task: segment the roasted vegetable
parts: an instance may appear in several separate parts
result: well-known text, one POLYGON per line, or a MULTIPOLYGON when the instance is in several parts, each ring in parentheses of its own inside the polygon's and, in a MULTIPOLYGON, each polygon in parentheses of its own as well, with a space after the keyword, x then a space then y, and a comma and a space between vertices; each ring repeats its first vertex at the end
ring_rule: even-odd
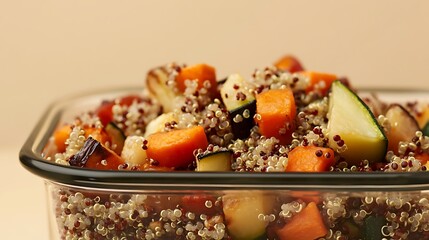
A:
POLYGON ((186 88, 186 84, 185 83, 187 80, 192 81, 197 81, 198 85, 197 89, 201 89, 206 82, 210 85, 207 89, 210 96, 217 96, 217 82, 215 68, 206 64, 198 64, 196 65, 190 66, 182 68, 176 77, 176 82, 178 89, 182 92, 184 92, 186 88))
POLYGON ((174 108, 175 98, 179 95, 174 90, 173 86, 168 85, 169 73, 166 67, 162 66, 163 67, 158 67, 153 69, 148 72, 146 79, 146 85, 148 89, 150 94, 162 105, 164 113, 171 112, 174 108))
POLYGON ((295 129, 296 106, 294 96, 292 90, 288 89, 277 89, 273 90, 269 90, 259 94, 256 97, 256 110, 257 114, 255 120, 258 125, 261 134, 267 137, 275 137, 280 140, 280 143, 285 145, 290 143, 292 138, 292 133, 295 129))
POLYGON ((202 193, 196 193, 198 194, 186 195, 181 198, 181 200, 180 205, 185 212, 191 212, 195 214, 204 214, 208 216, 211 216, 217 214, 221 214, 222 210, 221 206, 218 204, 216 204, 217 198, 214 196, 210 194, 202 193))
POLYGON ((141 165, 146 163, 148 162, 146 150, 143 148, 146 148, 145 143, 147 143, 147 140, 140 136, 128 136, 125 141, 123 147, 122 151, 121 156, 125 162, 131 166, 141 165))
POLYGON ((300 74, 305 75, 308 79, 309 80, 309 84, 307 88, 306 87, 306 92, 314 91, 319 93, 323 96, 325 96, 329 90, 333 82, 339 78, 335 75, 327 73, 316 72, 312 71, 303 71, 305 72, 300 72, 300 74))
POLYGON ((389 142, 388 149, 394 151, 392 152, 398 153, 399 143, 402 141, 411 141, 414 136, 415 138, 415 133, 420 130, 417 122, 413 116, 403 107, 397 104, 392 104, 388 109, 385 116, 389 121, 390 125, 389 129, 386 133, 389 142))
POLYGON ((227 228, 233 239, 242 240, 246 240, 256 239, 260 236, 263 235, 268 224, 268 221, 264 221, 260 219, 260 215, 270 215, 273 211, 274 200, 272 196, 266 195, 258 191, 247 191, 249 192, 231 193, 227 193, 222 197, 223 203, 223 210, 225 217, 227 228))
POLYGON ((229 150, 222 150, 215 152, 205 153, 197 155, 197 167, 196 171, 232 171, 231 166, 232 152, 229 150))
POLYGON ((381 127, 369 109, 357 95, 339 81, 335 81, 332 85, 331 92, 329 99, 328 124, 327 129, 329 137, 329 146, 333 149, 339 151, 339 154, 345 158, 348 163, 353 164, 358 164, 365 160, 373 163, 383 161, 387 148, 388 141, 381 127))
POLYGON ((136 95, 130 95, 121 97, 116 101, 106 100, 108 101, 103 101, 95 111, 95 113, 98 117, 103 125, 103 126, 107 126, 107 124, 113 121, 113 111, 112 109, 115 104, 119 104, 121 106, 131 106, 134 102, 138 102, 142 100, 140 96, 136 95))
POLYGON ((100 142, 90 137, 85 141, 85 143, 81 150, 70 158, 69 162, 71 166, 90 168, 102 170, 118 170, 119 165, 123 164, 125 162, 115 152, 103 146, 100 142))
POLYGON ((158 132, 147 137, 147 156, 159 163, 159 166, 181 168, 187 168, 194 160, 193 152, 198 149, 207 149, 208 143, 203 127, 199 126, 184 129, 174 130, 167 132, 158 132))
POLYGON ((58 152, 62 153, 63 152, 66 150, 66 142, 72 130, 72 126, 67 124, 68 125, 65 125, 56 129, 53 135, 54 139, 54 142, 58 152))
POLYGON ((286 169, 287 172, 318 172, 329 171, 330 167, 335 163, 334 152, 333 150, 329 148, 310 146, 298 146, 291 151, 288 155, 288 163, 286 169))
POLYGON ((429 136, 429 120, 424 126, 422 129, 422 131, 425 136, 429 136))
POLYGON ((310 202, 303 210, 293 217, 290 222, 286 223, 284 227, 277 231, 278 238, 281 240, 308 240, 317 239, 322 237, 326 235, 328 231, 323 221, 320 211, 317 206, 314 202, 310 202))
POLYGON ((285 55, 285 56, 281 58, 274 63, 274 67, 275 65, 277 69, 285 70, 291 73, 293 73, 305 70, 304 69, 302 65, 298 60, 298 59, 293 56, 289 55, 285 55))
POLYGON ((365 217, 363 228, 363 239, 366 240, 379 240, 383 238, 382 229, 382 227, 386 224, 386 220, 384 216, 377 216, 371 215, 366 218, 365 217))
POLYGON ((417 109, 411 112, 414 117, 415 117, 418 123, 420 128, 424 128, 424 127, 429 121, 429 103, 427 102, 425 103, 421 102, 416 104, 417 109))
POLYGON ((249 90, 248 84, 246 82, 241 76, 237 74, 233 74, 228 77, 226 81, 223 85, 220 91, 222 100, 226 107, 228 111, 231 125, 232 132, 235 138, 239 138, 241 139, 246 138, 250 135, 250 130, 254 125, 253 117, 255 113, 256 109, 256 105, 255 98, 249 90))
POLYGON ((117 154, 121 154, 122 150, 124 146, 124 142, 126 137, 123 131, 117 125, 112 122, 110 122, 105 128, 105 130, 110 139, 111 149, 115 151, 117 154))
POLYGON ((174 112, 168 112, 170 113, 165 113, 160 115, 149 123, 146 128, 144 135, 146 137, 154 133, 159 132, 163 132, 167 123, 170 123, 174 121, 177 121, 177 118, 174 112))

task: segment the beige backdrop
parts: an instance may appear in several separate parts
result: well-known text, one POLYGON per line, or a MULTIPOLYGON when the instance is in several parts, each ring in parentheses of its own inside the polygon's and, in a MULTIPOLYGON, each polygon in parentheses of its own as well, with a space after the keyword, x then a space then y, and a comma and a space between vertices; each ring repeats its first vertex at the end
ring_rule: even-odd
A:
POLYGON ((346 75, 358 86, 416 87, 429 89, 429 1, 397 0, 322 1, 318 0, 271 1, 229 0, 205 1, 83 0, 0 0, 0 165, 0 211, 4 217, 0 218, 2 239, 48 239, 45 197, 42 180, 24 170, 18 163, 18 150, 49 103, 63 96, 68 96, 84 91, 128 85, 142 85, 146 71, 151 67, 173 61, 192 63, 205 62, 216 66, 220 77, 237 71, 248 77, 253 69, 267 65, 285 53, 297 54, 307 68, 346 75))
POLYGON ((0 0, 0 31, 1 131, 0 146, 21 145, 48 103, 62 96, 89 90, 126 85, 140 85, 148 68, 171 61, 194 63, 205 62, 216 66, 220 76, 230 73, 239 72, 248 76, 255 67, 263 67, 285 53, 292 53, 298 56, 307 68, 347 75, 359 86, 416 86, 429 88, 429 1, 370 0, 350 1, 251 1, 247 0, 231 1, 225 0, 215 1, 71 0, 0 0))

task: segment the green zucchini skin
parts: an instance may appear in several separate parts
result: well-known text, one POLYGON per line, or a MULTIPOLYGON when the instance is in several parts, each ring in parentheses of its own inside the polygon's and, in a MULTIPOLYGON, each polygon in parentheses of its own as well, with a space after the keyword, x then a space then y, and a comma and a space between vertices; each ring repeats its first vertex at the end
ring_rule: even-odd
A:
POLYGON ((256 112, 256 100, 253 93, 249 89, 248 83, 244 79, 243 77, 238 74, 231 74, 226 80, 222 86, 220 90, 222 100, 225 106, 228 111, 232 132, 236 140, 238 138, 243 139, 247 138, 250 134, 250 130, 255 124, 253 118, 256 112))
POLYGON ((222 198, 223 206, 223 210, 227 227, 230 235, 232 239, 245 240, 261 239, 261 237, 265 235, 268 222, 258 219, 259 214, 268 215, 272 213, 275 200, 274 196, 258 191, 249 190, 249 191, 237 193, 226 193, 222 198))
POLYGON ((372 216, 372 215, 367 217, 364 221, 363 230, 363 239, 366 240, 379 240, 383 238, 382 231, 382 227, 386 224, 386 220, 384 216, 372 216))
POLYGON ((232 156, 233 152, 229 150, 218 150, 220 151, 205 153, 197 155, 197 171, 230 171, 232 170, 231 165, 232 156))
POLYGON ((422 131, 425 136, 429 136, 429 120, 422 129, 422 131))
POLYGON ((335 150, 340 148, 333 139, 336 135, 340 136, 347 146, 346 150, 339 154, 345 158, 347 162, 353 165, 356 165, 367 159, 371 163, 379 162, 383 161, 388 148, 388 140, 384 131, 369 108, 362 100, 359 96, 338 80, 333 82, 331 89, 329 100, 328 123, 327 129, 329 137, 329 146, 335 150), (366 152, 361 150, 366 148, 366 152))

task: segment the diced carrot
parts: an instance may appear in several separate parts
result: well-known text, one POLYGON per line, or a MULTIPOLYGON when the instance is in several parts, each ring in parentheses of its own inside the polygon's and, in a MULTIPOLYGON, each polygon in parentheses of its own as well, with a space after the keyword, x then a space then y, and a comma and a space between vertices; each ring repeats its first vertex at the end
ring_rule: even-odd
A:
POLYGON ((316 72, 312 71, 302 71, 304 72, 299 72, 303 75, 304 75, 309 78, 309 84, 306 90, 307 93, 313 91, 317 91, 324 96, 326 95, 329 90, 332 83, 333 82, 339 78, 336 75, 327 73, 316 72))
POLYGON ((89 157, 87 162, 85 166, 85 168, 92 168, 102 170, 118 170, 119 165, 123 164, 125 163, 122 158, 113 151, 104 146, 100 145, 96 151, 98 151, 98 153, 93 155, 89 157), (101 162, 105 159, 105 163, 101 162))
POLYGON ((133 168, 134 169, 137 171, 158 172, 169 172, 174 171, 174 168, 171 168, 159 166, 155 166, 148 162, 145 162, 145 163, 138 165, 134 165, 133 168))
POLYGON ((303 201, 307 203, 313 202, 317 203, 316 204, 320 202, 320 192, 316 191, 292 191, 291 190, 290 195, 295 198, 303 201))
POLYGON ((87 138, 91 136, 91 137, 104 145, 111 140, 109 136, 104 130, 104 129, 92 127, 84 127, 85 137, 87 138))
POLYGON ((179 204, 180 206, 181 200, 181 195, 179 194, 163 193, 159 192, 161 193, 156 193, 148 194, 146 199, 144 201, 144 205, 146 209, 151 209, 151 211, 156 212, 161 212, 162 210, 169 209, 176 209, 179 204))
POLYGON ((426 165, 429 161, 429 154, 427 153, 419 153, 421 154, 416 154, 415 156, 415 160, 416 158, 422 165, 426 165))
POLYGON ((256 111, 258 115, 254 118, 258 125, 261 134, 267 137, 275 137, 280 140, 280 144, 287 144, 291 142, 292 137, 292 133, 295 129, 296 106, 293 93, 290 89, 277 89, 273 90, 269 90, 256 96, 256 111))
POLYGON ((195 194, 183 196, 181 200, 182 200, 181 205, 180 205, 185 212, 191 212, 199 215, 204 214, 210 216, 212 216, 218 212, 222 212, 222 208, 215 206, 216 199, 213 195, 202 193, 195 193, 195 194), (207 201, 211 203, 211 205, 207 205, 207 201))
MULTIPOLYGON (((57 148, 57 152, 64 152, 66 149, 66 141, 69 137, 72 130, 72 126, 67 124, 55 130, 54 134, 53 135, 54 137, 54 141, 57 148)), ((85 135, 86 139, 90 136, 100 142, 104 144, 111 139, 109 137, 107 134, 103 129, 91 127, 84 127, 85 135)))
POLYGON ((68 139, 72 129, 72 126, 70 125, 65 125, 61 127, 56 129, 53 135, 54 137, 54 141, 57 148, 57 152, 61 153, 65 151, 66 149, 66 140, 68 139))
POLYGON ((69 162, 71 166, 90 168, 102 170, 118 170, 119 165, 123 164, 124 160, 114 152, 106 147, 101 143, 95 139, 89 137, 85 142, 85 143, 81 150, 70 158, 69 162))
POLYGON ((288 163, 285 171, 290 172, 319 172, 328 171, 330 167, 335 163, 334 155, 334 151, 332 149, 328 148, 312 146, 298 146, 291 151, 288 155, 288 163))
POLYGON ((292 218, 290 222, 285 225, 284 227, 277 231, 278 238, 282 240, 312 240, 317 239, 326 235, 328 231, 323 221, 322 216, 317 206, 314 202, 310 202, 303 210, 292 218))
POLYGON ((276 61, 274 64, 277 68, 283 70, 288 71, 291 73, 297 72, 300 71, 304 71, 304 69, 298 59, 293 56, 289 55, 285 55, 285 56, 276 61))
POLYGON ((184 92, 186 88, 185 81, 188 80, 194 81, 194 80, 198 82, 198 89, 200 89, 204 86, 204 82, 208 80, 210 84, 210 88, 208 90, 211 96, 217 95, 217 83, 215 69, 211 66, 204 64, 195 65, 183 68, 181 70, 176 77, 176 81, 178 89, 182 92, 184 92))
POLYGON ((147 153, 148 157, 159 162, 159 166, 182 168, 186 168, 195 158, 193 154, 194 150, 199 149, 204 149, 209 145, 203 127, 199 126, 195 126, 190 128, 175 130, 168 132, 158 132, 148 136, 147 153))
POLYGON ((419 111, 413 111, 409 112, 412 113, 415 117, 418 123, 420 128, 423 129, 427 122, 429 122, 429 103, 425 104, 421 104, 419 111))

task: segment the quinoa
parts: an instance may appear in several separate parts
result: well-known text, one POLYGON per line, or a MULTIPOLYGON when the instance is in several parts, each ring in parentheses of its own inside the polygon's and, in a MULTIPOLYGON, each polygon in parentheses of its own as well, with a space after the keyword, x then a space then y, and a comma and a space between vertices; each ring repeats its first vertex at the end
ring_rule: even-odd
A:
POLYGON ((234 152, 233 158, 232 169, 236 171, 246 171, 265 172, 284 171, 284 169, 287 164, 287 152, 289 151, 286 147, 279 145, 278 139, 272 138, 266 138, 257 134, 257 128, 252 130, 251 137, 244 141, 239 139, 227 147, 234 152))
POLYGON ((118 100, 116 100, 115 104, 112 108, 113 116, 113 120, 124 132, 126 136, 135 135, 143 135, 145 131, 147 124, 158 116, 161 112, 161 106, 157 102, 157 101, 148 97, 143 97, 142 99, 136 100, 129 106, 124 105, 120 105, 118 100))
POLYGON ((66 141, 66 143, 67 147, 65 152, 63 153, 59 153, 55 154, 55 162, 62 165, 69 165, 68 160, 68 159, 79 151, 83 146, 86 139, 84 130, 79 126, 74 126, 71 132, 69 137, 66 141))
MULTIPOLYGON (((97 110, 81 114, 68 123, 70 132, 65 143, 65 151, 45 155, 46 159, 62 165, 74 165, 71 161, 84 147, 86 141, 99 141, 103 154, 98 166, 109 167, 108 156, 129 160, 118 165, 116 170, 143 171, 196 171, 196 160, 211 154, 221 152, 230 157, 230 170, 234 172, 251 172, 258 173, 284 172, 292 159, 292 150, 302 147, 316 147, 313 157, 331 159, 335 162, 325 171, 340 172, 412 172, 427 171, 428 162, 421 157, 429 154, 429 137, 424 135, 421 129, 412 132, 413 136, 398 142, 397 149, 388 149, 382 159, 375 163, 367 159, 362 159, 357 163, 348 161, 343 155, 354 144, 339 134, 329 133, 330 93, 325 93, 329 83, 324 81, 314 82, 304 73, 292 72, 272 66, 254 70, 250 80, 241 84, 233 84, 230 92, 220 95, 219 91, 213 94, 213 82, 208 79, 200 82, 195 79, 188 79, 179 85, 176 79, 187 66, 183 64, 170 63, 151 70, 147 76, 154 79, 156 89, 161 91, 162 97, 151 89, 133 97, 131 102, 122 101, 129 96, 105 100, 111 106, 111 117, 106 121, 105 116, 97 110), (161 166, 162 162, 146 155, 150 139, 145 133, 172 132, 197 126, 203 127, 207 142, 204 148, 193 149, 194 159, 185 167, 170 168, 161 166), (256 99, 258 94, 277 89, 288 89, 292 91, 296 114, 291 121, 277 129, 277 136, 266 136, 258 123, 264 117, 256 111, 256 99), (105 130, 107 124, 115 125, 118 136, 113 136, 105 130), (226 99, 231 99, 241 103, 238 108, 231 109, 226 99), (247 131, 243 138, 236 129, 238 125, 247 131), (290 140, 285 144, 280 137, 290 133, 290 140), (154 127, 149 124, 159 121, 160 125, 154 127), (121 141, 128 138, 130 142, 121 145, 121 141), (330 152, 321 151, 325 148, 335 149, 330 152)), ((181 192, 176 190, 109 193, 51 185, 50 189, 56 221, 61 239, 234 239, 233 222, 230 218, 224 197, 234 192, 216 190, 208 192, 189 191, 181 192)), ((378 232, 385 239, 429 239, 429 195, 424 191, 382 192, 335 192, 288 190, 271 190, 261 197, 271 208, 266 212, 261 205, 255 215, 256 225, 265 224, 265 232, 260 237, 266 239, 278 239, 279 229, 294 221, 311 202, 316 204, 327 233, 317 239, 361 239, 370 218, 382 225, 378 232)), ((393 121, 386 113, 389 106, 374 95, 362 98, 382 132, 387 135, 393 133, 393 121)), ((401 105, 413 119, 426 115, 429 104, 412 101, 401 105)), ((50 138, 50 149, 56 149, 54 138, 50 138)), ((216 88, 222 88, 223 81, 219 81, 216 88)), ((239 206, 241 199, 231 201, 239 206)), ((250 197, 245 201, 255 200, 250 197)))
POLYGON ((57 223, 62 231, 62 239, 73 239, 76 237, 83 239, 177 239, 195 239, 199 238, 208 239, 224 239, 227 235, 225 229, 225 224, 222 215, 217 215, 209 216, 184 210, 179 204, 172 208, 155 208, 147 206, 148 202, 167 204, 161 199, 168 199, 165 195, 124 194, 120 195, 110 194, 95 195, 93 192, 64 190, 54 186, 51 190, 59 197, 56 202, 57 216, 57 223))

